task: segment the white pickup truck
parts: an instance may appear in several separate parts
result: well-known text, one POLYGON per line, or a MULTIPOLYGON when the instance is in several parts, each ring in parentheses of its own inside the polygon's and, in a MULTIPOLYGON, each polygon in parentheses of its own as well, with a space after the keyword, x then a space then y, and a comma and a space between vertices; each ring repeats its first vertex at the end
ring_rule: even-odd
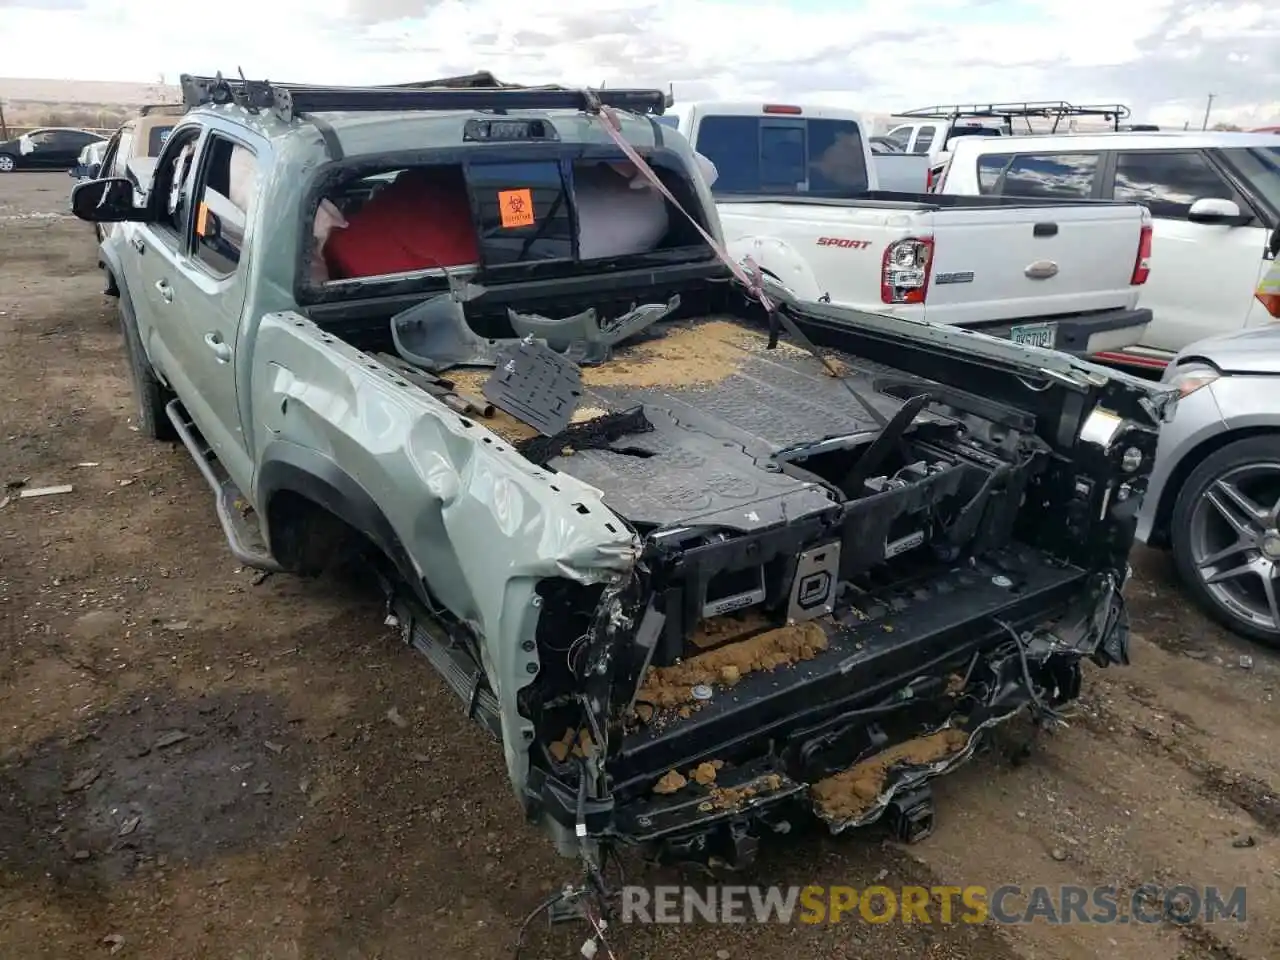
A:
POLYGON ((679 130, 718 170, 712 188, 729 250, 738 260, 750 257, 763 272, 800 299, 822 301, 871 312, 966 326, 1022 343, 1085 354, 1122 349, 1140 341, 1152 315, 1137 307, 1138 293, 1147 276, 1151 218, 1139 204, 1008 200, 881 192, 864 127, 857 113, 828 107, 731 102, 694 102, 675 106, 660 122, 679 130))
POLYGON ((1274 258, 1268 247, 1280 226, 1280 148, 1274 135, 1232 132, 1145 132, 965 139, 954 144, 951 158, 938 186, 939 200, 953 197, 1052 198, 1092 198, 1094 202, 1122 200, 1145 204, 1153 217, 1153 275, 1141 292, 1140 304, 1151 309, 1154 319, 1137 346, 1103 359, 1144 367, 1162 368, 1170 357, 1193 342, 1276 320, 1252 294, 1274 258))

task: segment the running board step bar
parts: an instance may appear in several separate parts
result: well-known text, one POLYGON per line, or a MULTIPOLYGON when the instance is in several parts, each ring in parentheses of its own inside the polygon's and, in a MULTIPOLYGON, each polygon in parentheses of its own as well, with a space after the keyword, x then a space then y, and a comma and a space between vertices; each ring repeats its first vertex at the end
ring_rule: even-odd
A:
POLYGON ((175 398, 166 405, 165 412, 214 494, 217 516, 232 554, 245 566, 271 572, 281 572, 283 568, 270 553, 262 534, 256 515, 241 491, 225 472, 212 448, 206 441, 179 401, 175 398))
POLYGON ((502 741, 502 726, 498 699, 489 687, 483 671, 465 647, 452 637, 447 629, 417 604, 397 596, 392 602, 389 622, 399 627, 402 641, 422 654, 463 702, 468 718, 474 720, 496 740, 502 741))

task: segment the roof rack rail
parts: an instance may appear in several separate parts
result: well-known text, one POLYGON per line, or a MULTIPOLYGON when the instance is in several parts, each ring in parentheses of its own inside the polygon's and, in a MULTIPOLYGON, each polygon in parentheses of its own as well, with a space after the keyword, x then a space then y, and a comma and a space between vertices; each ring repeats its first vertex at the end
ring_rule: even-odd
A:
POLYGON ((668 95, 661 90, 639 89, 588 90, 553 86, 527 87, 502 83, 486 71, 470 75, 396 85, 357 87, 296 84, 224 78, 220 73, 213 78, 182 74, 179 82, 187 109, 205 105, 235 103, 253 112, 271 110, 287 123, 305 114, 330 111, 359 112, 429 110, 490 111, 562 109, 588 111, 601 104, 634 113, 661 115, 669 104, 668 95))
POLYGON ((1111 122, 1118 128, 1120 121, 1130 116, 1130 108, 1123 104, 1091 104, 1077 105, 1064 101, 1027 101, 979 104, 937 105, 895 113, 896 117, 919 119, 936 119, 953 121, 957 119, 1000 119, 1005 121, 1012 130, 1013 119, 1024 119, 1030 130, 1030 120, 1034 118, 1054 120, 1052 133, 1057 131, 1058 125, 1063 118, 1088 116, 1101 117, 1111 122))
POLYGON ((138 109, 138 115, 141 117, 150 115, 154 113, 161 113, 168 115, 175 112, 181 113, 188 109, 184 103, 169 102, 167 103, 154 103, 141 105, 138 109))

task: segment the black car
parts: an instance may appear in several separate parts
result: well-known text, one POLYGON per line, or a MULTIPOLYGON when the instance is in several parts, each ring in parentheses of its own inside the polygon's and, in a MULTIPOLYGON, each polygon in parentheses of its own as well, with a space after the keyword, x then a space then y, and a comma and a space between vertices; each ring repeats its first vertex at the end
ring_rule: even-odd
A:
POLYGON ((69 170, 77 164, 80 152, 88 144, 106 139, 101 135, 74 128, 40 128, 8 141, 0 142, 0 174, 24 169, 69 170))

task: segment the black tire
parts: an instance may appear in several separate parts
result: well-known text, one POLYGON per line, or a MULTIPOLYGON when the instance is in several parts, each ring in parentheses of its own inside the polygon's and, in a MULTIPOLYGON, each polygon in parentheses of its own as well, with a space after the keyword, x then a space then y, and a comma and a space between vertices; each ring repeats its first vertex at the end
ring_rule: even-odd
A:
POLYGON ((0 174, 11 172, 17 168, 18 160, 13 155, 6 153, 0 153, 0 174), (8 161, 7 165, 5 161, 8 161))
MULTIPOLYGON (((1215 482, 1230 471, 1255 464, 1280 463, 1280 434, 1268 434, 1241 439, 1230 443, 1209 455, 1187 477, 1178 494, 1170 520, 1170 537, 1174 559, 1180 576, 1191 598, 1208 616, 1237 634, 1273 647, 1280 647, 1280 629, 1270 630, 1234 611, 1210 591, 1200 576, 1192 552, 1194 511, 1215 482)), ((1280 590, 1280 580, 1275 585, 1280 590)))
POLYGON ((174 398, 172 393, 159 381, 142 347, 136 324, 129 308, 121 299, 120 321, 133 389, 137 406, 136 411, 137 425, 141 433, 151 439, 166 442, 176 442, 179 437, 165 410, 167 404, 174 398))

